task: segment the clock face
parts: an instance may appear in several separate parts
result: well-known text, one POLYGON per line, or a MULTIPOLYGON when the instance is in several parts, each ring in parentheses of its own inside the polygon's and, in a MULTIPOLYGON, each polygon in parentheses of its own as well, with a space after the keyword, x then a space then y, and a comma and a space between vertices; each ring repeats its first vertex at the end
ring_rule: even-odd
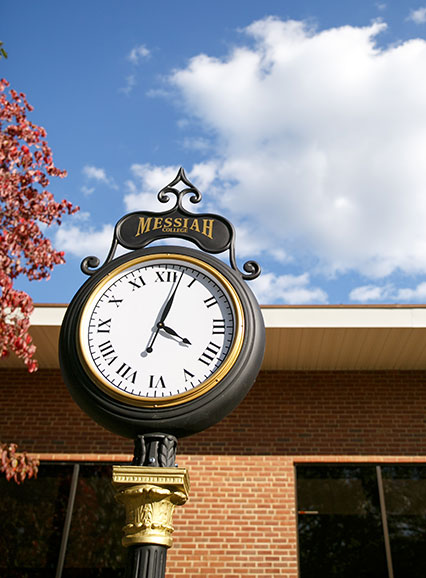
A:
POLYGON ((244 336, 244 314, 238 294, 226 278, 210 264, 188 255, 158 253, 135 258, 120 265, 98 283, 82 310, 79 334, 80 356, 96 385, 114 397, 134 405, 156 407, 177 405, 198 397, 213 388, 226 376, 240 353, 244 336))

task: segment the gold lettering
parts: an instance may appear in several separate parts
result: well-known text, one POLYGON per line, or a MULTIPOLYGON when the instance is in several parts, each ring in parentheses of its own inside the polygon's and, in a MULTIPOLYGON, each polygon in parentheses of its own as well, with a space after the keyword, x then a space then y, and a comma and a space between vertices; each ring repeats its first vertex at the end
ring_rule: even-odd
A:
POLYGON ((149 232, 152 219, 152 217, 148 217, 145 221, 145 217, 140 217, 137 232, 135 236, 138 236, 145 233, 149 232))
POLYGON ((156 217, 154 220, 153 230, 160 229, 162 227, 162 223, 163 219, 162 217, 156 217))
POLYGON ((202 234, 213 240, 214 219, 202 219, 202 224, 200 223, 198 218, 193 219, 176 217, 174 218, 169 217, 165 218, 161 217, 139 217, 138 227, 135 236, 139 236, 154 230, 162 229, 165 232, 187 232, 188 229, 202 234), (201 224, 203 229, 199 228, 201 224))
POLYGON ((203 219, 203 227, 202 234, 212 239, 213 237, 213 227, 214 219, 203 219))
POLYGON ((193 219, 193 221, 190 227, 190 230, 194 230, 195 231, 200 232, 199 224, 198 223, 198 219, 193 219))

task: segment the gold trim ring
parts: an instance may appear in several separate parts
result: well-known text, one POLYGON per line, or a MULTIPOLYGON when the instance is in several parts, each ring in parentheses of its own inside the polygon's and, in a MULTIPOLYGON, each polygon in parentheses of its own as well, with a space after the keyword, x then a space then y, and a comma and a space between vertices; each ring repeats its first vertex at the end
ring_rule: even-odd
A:
POLYGON ((78 355, 86 372, 91 376, 91 380, 103 391, 117 400, 126 402, 134 406, 150 408, 171 407, 186 403, 203 395, 219 384, 229 372, 235 363, 241 351, 244 339, 245 329, 243 308, 238 294, 235 288, 229 280, 213 266, 200 259, 182 254, 166 253, 157 253, 150 255, 140 256, 125 262, 106 274, 93 289, 82 310, 79 321, 78 334, 78 355), (218 286, 226 292, 228 299, 233 307, 235 317, 234 324, 234 336, 232 345, 220 367, 207 379, 202 383, 189 391, 163 398, 142 397, 120 390, 101 375, 95 373, 93 361, 88 351, 87 336, 88 318, 92 312, 93 302, 98 299, 105 285, 122 272, 138 264, 161 260, 176 261, 180 261, 206 272, 213 278, 218 286))

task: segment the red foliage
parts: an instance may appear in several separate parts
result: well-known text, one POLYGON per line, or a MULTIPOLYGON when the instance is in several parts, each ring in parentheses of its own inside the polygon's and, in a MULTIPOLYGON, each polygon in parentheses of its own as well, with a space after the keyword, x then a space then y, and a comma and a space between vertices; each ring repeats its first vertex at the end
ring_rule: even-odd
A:
POLYGON ((9 444, 2 444, 0 441, 1 451, 1 455, 0 472, 5 474, 6 478, 8 481, 12 479, 18 484, 22 483, 25 479, 29 479, 37 476, 39 461, 33 458, 28 457, 25 451, 20 454, 16 454, 17 445, 13 443, 9 444))
POLYGON ((79 209, 67 201, 56 202, 53 196, 47 189, 50 177, 66 177, 66 172, 54 166, 51 150, 46 141, 46 131, 28 120, 27 115, 32 109, 23 93, 18 93, 11 89, 5 94, 10 84, 3 78, 0 82, 0 357, 6 357, 10 350, 23 359, 30 372, 37 370, 37 363, 33 358, 35 347, 28 332, 30 315, 33 310, 33 302, 28 294, 13 288, 14 281, 21 274, 32 280, 48 279, 54 265, 64 263, 64 253, 53 248, 49 239, 45 237, 40 227, 61 223, 61 215, 75 213, 79 209))

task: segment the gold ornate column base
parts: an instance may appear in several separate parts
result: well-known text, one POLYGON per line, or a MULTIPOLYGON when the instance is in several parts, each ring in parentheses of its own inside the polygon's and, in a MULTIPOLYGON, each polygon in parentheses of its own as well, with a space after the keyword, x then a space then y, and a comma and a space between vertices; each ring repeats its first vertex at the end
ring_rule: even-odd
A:
POLYGON ((183 505, 187 501, 189 493, 189 475, 185 468, 173 468, 137 466, 113 466, 113 485, 117 492, 116 499, 124 504, 126 509, 126 524, 123 528, 124 536, 122 540, 123 546, 134 546, 140 544, 155 544, 168 547, 172 547, 172 534, 174 530, 172 523, 172 517, 175 506, 183 505))

